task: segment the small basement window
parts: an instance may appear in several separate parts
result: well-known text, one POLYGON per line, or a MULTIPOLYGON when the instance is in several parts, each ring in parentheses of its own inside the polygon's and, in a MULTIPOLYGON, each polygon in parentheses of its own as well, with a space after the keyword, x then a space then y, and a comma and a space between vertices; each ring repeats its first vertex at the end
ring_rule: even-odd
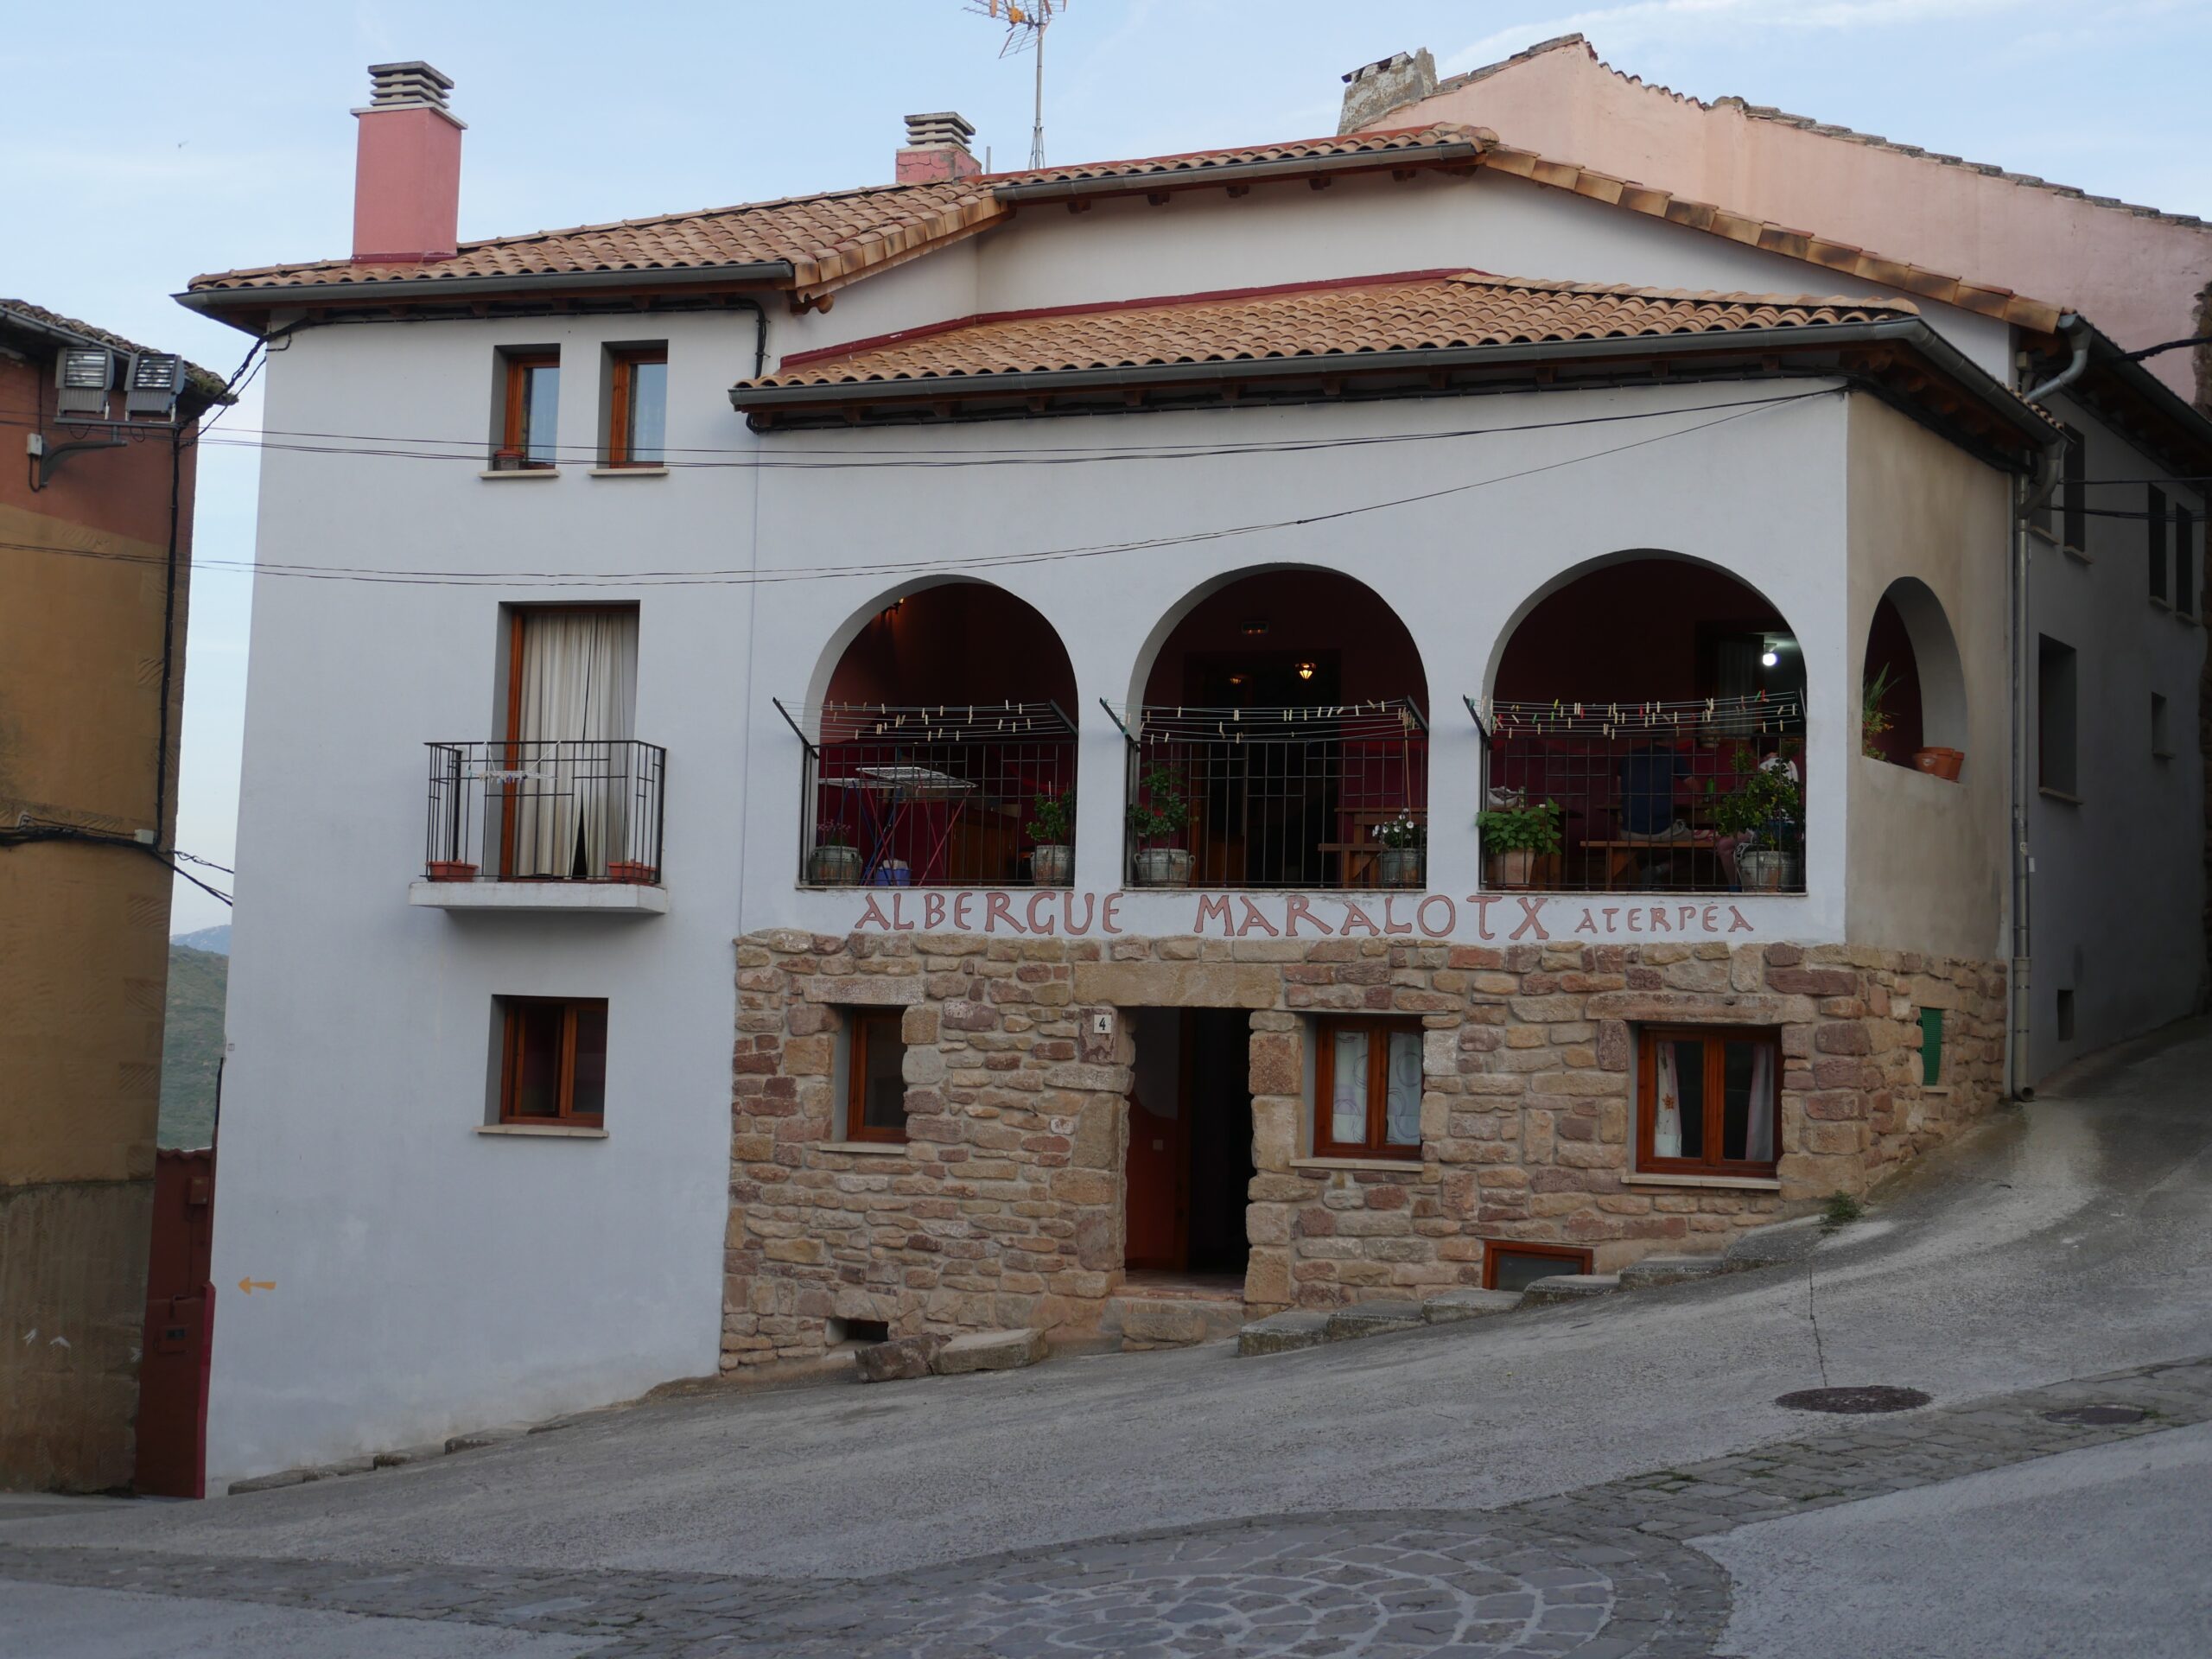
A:
POLYGON ((1317 1155, 1419 1160, 1421 1152, 1423 1034, 1418 1022, 1376 1019, 1328 1019, 1319 1021, 1316 1068, 1314 1150, 1317 1155))
POLYGON ((1774 1173, 1778 1143, 1780 1052, 1773 1033, 1688 1027, 1647 1027, 1640 1033, 1637 1159, 1638 1171, 1763 1177, 1774 1173))
POLYGON ((1483 1284, 1484 1288, 1521 1292, 1539 1279, 1565 1274, 1581 1274, 1592 1272, 1592 1258, 1591 1250, 1574 1247, 1491 1240, 1484 1243, 1483 1284))
POLYGON ((854 1010, 846 1016, 849 1039, 846 1139, 902 1143, 907 1139, 901 1010, 854 1010))
POLYGON ((493 471, 550 469, 556 465, 560 370, 558 351, 519 349, 500 353, 502 391, 501 415, 493 462, 493 471))
POLYGON ((831 1346, 847 1343, 866 1346, 890 1340, 889 1325, 887 1321, 861 1319, 844 1319, 831 1318, 828 1322, 828 1340, 831 1346))
POLYGON ((608 1006, 606 1001, 512 997, 499 999, 503 1037, 498 1120, 504 1124, 561 1125, 594 1128, 603 1127, 608 1006))

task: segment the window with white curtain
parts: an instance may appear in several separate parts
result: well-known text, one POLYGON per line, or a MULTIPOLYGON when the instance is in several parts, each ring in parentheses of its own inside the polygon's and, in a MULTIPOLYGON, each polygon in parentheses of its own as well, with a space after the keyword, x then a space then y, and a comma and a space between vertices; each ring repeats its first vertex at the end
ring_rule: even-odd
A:
POLYGON ((1639 1171, 1770 1176, 1776 1168, 1778 1145, 1780 1057, 1778 1042, 1772 1032, 1701 1028, 1648 1027, 1640 1033, 1638 1164, 1639 1171))
POLYGON ((1421 1155, 1423 1033, 1417 1020, 1344 1018, 1318 1021, 1314 1149, 1321 1154, 1417 1160, 1421 1155))
POLYGON ((625 858, 636 793, 635 694, 639 621, 637 607, 532 607, 513 610, 507 717, 505 874, 512 879, 607 879, 609 859, 625 858))

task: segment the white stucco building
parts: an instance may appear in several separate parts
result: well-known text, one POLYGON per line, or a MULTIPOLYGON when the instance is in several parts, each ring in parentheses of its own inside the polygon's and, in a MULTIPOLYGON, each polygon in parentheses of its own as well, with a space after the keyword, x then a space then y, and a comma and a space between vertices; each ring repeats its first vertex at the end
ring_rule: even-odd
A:
POLYGON ((915 135, 896 187, 456 246, 442 77, 387 65, 364 124, 358 257, 198 278, 184 302, 270 340, 264 458, 214 1273, 278 1283, 218 1319, 208 1466, 235 1477, 621 1398, 671 1378, 797 1363, 876 1333, 1028 1324, 1066 1342, 1108 1335, 1154 1274, 1259 1312, 1708 1248, 1794 1202, 1858 1188, 2072 1054, 2184 1014, 2202 995, 2202 523, 2212 429, 2066 310, 1680 201, 1451 127, 984 178, 942 123, 915 135), (2085 446, 2048 522, 2036 507, 2065 466, 2064 423, 2085 446), (1865 683, 1886 667, 1885 731, 1862 729, 1865 683), (2165 531, 2162 593, 2141 551, 2153 522, 2165 531), (2053 866, 2098 874, 2044 901, 2053 866))

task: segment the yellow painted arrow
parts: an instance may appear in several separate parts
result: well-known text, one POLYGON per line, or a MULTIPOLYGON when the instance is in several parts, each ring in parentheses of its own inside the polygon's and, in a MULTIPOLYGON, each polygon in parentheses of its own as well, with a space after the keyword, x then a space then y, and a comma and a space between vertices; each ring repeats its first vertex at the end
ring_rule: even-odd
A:
POLYGON ((254 1281, 248 1278, 242 1278, 238 1282, 238 1287, 242 1294, 249 1295, 256 1289, 272 1291, 276 1287, 275 1281, 254 1281))

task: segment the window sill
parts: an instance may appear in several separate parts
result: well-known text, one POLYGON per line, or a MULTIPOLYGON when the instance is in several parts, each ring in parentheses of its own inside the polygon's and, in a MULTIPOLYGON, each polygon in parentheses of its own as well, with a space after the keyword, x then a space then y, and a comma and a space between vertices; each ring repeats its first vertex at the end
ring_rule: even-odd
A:
POLYGON ((410 906, 444 909, 448 912, 579 912, 640 915, 665 913, 670 906, 666 888, 658 885, 590 881, 479 880, 467 881, 433 881, 418 877, 408 886, 410 906))
POLYGON ((1953 1091, 1954 1085, 1940 1084, 1923 1084, 1921 1087, 1922 1095, 1949 1096, 1953 1091))
POLYGON ((479 478, 486 480, 551 480, 558 475, 558 467, 547 467, 486 469, 480 472, 479 478))
POLYGON ((605 1128, 553 1123, 541 1124, 515 1123, 482 1124, 474 1126, 474 1132, 480 1135, 513 1136, 578 1139, 607 1139, 609 1134, 605 1128))
POLYGON ((590 468, 587 475, 594 478, 653 478, 668 476, 671 469, 665 466, 648 467, 610 467, 601 466, 590 468))
POLYGON ((1779 1192, 1782 1184, 1778 1177, 1747 1177, 1662 1173, 1630 1172, 1623 1175, 1624 1185, 1633 1186, 1669 1186, 1762 1192, 1779 1192))
POLYGON ((834 1141, 813 1143, 813 1151, 853 1155, 904 1158, 907 1154, 908 1143, 905 1141, 834 1141))
POLYGON ((1341 1171, 1368 1171, 1402 1173, 1419 1173, 1425 1166, 1421 1160, 1373 1159, 1327 1156, 1293 1158, 1288 1163, 1291 1169, 1323 1172, 1341 1171))
POLYGON ((2053 543, 2066 557, 2074 563, 2085 568, 2093 567, 2096 561, 2092 556, 2083 550, 2071 546, 2053 543))
POLYGON ((2044 798, 2070 805, 2079 806, 2083 804, 2082 798, 2074 794, 2046 786, 2038 786, 2038 794, 2044 798))

